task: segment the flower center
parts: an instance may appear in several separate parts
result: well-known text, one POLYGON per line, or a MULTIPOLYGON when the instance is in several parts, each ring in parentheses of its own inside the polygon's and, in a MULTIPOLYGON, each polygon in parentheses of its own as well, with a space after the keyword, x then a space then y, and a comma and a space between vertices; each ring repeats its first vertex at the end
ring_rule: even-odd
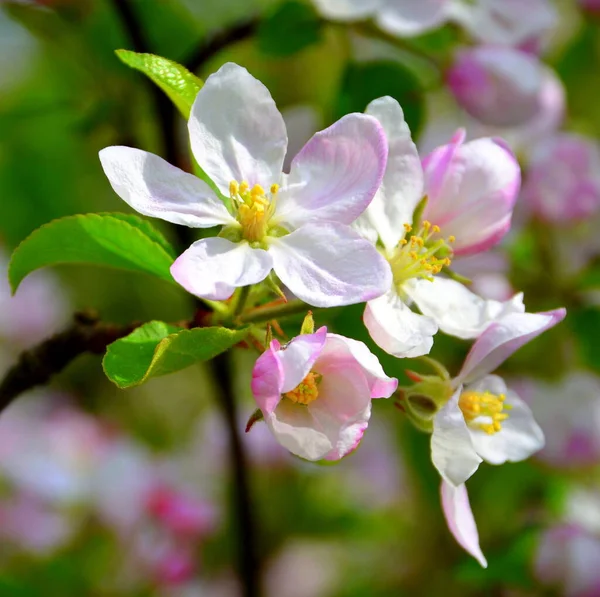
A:
POLYGON ((298 386, 292 390, 284 394, 283 396, 295 403, 307 405, 317 399, 318 395, 318 387, 322 379, 322 375, 312 372, 310 372, 298 386))
POLYGON ((452 249, 449 245, 455 241, 453 236, 443 239, 432 240, 432 236, 440 234, 439 226, 433 225, 428 221, 424 221, 420 229, 414 235, 412 226, 408 224, 403 225, 405 231, 392 256, 388 260, 392 269, 395 284, 398 289, 408 280, 412 278, 422 278, 432 281, 434 275, 440 273, 443 267, 451 264, 452 249))
POLYGON ((259 242, 263 240, 267 233, 269 226, 269 222, 275 211, 276 196, 280 186, 276 184, 271 185, 269 194, 266 193, 262 186, 256 184, 251 189, 247 182, 231 181, 230 186, 230 196, 236 212, 236 218, 242 229, 242 237, 250 242, 259 242))
POLYGON ((488 391, 484 392, 467 391, 462 393, 459 399, 459 406, 468 425, 478 428, 491 435, 501 431, 502 427, 501 422, 505 420, 509 417, 508 413, 502 411, 509 410, 513 407, 505 403, 506 398, 504 394, 495 395, 488 391))

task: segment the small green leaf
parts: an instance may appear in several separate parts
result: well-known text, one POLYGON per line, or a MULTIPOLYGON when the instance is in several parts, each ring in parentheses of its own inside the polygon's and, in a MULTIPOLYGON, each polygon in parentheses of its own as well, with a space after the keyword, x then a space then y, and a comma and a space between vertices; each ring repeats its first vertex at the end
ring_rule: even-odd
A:
POLYGON ((69 263, 84 263, 106 266, 147 273, 172 282, 170 267, 174 259, 174 252, 162 235, 146 221, 133 215, 117 214, 87 214, 64 217, 46 224, 31 233, 14 251, 10 261, 8 275, 12 289, 14 293, 23 279, 32 271, 46 266, 69 263))
POLYGON ((296 1, 291 1, 279 6, 272 14, 262 21, 258 29, 258 47, 263 53, 277 57, 283 57, 292 55, 321 40, 323 23, 314 8, 309 5, 296 1))
POLYGON ((414 72, 402 64, 392 61, 375 61, 363 63, 353 63, 349 64, 344 75, 338 106, 338 117, 351 112, 363 112, 372 100, 388 95, 399 101, 413 137, 416 138, 424 120, 425 98, 421 82, 414 72))
POLYGON ((109 345, 103 361, 104 370, 108 378, 122 389, 139 385, 151 378, 172 373, 188 367, 198 362, 209 360, 240 342, 247 336, 248 329, 232 330, 220 327, 196 328, 189 330, 182 330, 161 322, 154 321, 141 326, 129 335, 109 345))
POLYGON ((127 65, 145 74, 167 94, 187 121, 189 117, 192 105, 198 92, 203 85, 203 81, 180 64, 157 55, 134 52, 122 49, 116 51, 118 58, 127 65))

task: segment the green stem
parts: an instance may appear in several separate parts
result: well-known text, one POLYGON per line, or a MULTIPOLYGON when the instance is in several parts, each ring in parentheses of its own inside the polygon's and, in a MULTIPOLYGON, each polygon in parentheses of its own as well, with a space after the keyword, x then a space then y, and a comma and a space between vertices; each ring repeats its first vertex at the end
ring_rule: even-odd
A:
POLYGON ((251 286, 242 287, 236 301, 235 306, 233 310, 233 316, 234 318, 240 315, 243 311, 245 307, 248 300, 250 294, 251 286))
POLYGON ((242 314, 239 320, 242 324, 251 323, 262 323, 283 317, 300 314, 310 309, 309 305, 299 300, 295 300, 289 302, 271 307, 267 307, 255 309, 242 314))

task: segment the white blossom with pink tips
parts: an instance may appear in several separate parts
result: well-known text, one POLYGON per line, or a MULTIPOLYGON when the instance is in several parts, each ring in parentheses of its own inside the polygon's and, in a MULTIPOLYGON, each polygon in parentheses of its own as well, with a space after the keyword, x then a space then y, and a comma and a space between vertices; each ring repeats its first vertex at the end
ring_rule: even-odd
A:
POLYGON ((386 136, 375 118, 361 114, 350 114, 313 136, 292 161, 289 175, 282 172, 287 145, 287 134, 283 119, 266 87, 238 65, 228 62, 207 79, 192 107, 189 123, 190 140, 194 157, 218 190, 218 194, 204 181, 169 164, 156 155, 128 147, 110 147, 99 152, 102 166, 115 192, 135 210, 145 215, 196 228, 223 226, 219 236, 198 240, 176 260, 171 269, 174 279, 191 293, 204 299, 227 300, 237 288, 262 282, 273 269, 282 283, 301 299, 312 305, 326 307, 362 302, 383 294, 389 286, 391 275, 385 260, 349 226, 368 206, 381 182, 387 159, 386 136), (223 197, 230 197, 227 208, 223 197))
POLYGON ((561 321, 567 312, 563 309, 540 313, 512 313, 491 324, 474 344, 466 358, 460 373, 452 381, 455 392, 445 405, 434 415, 431 442, 432 462, 442 477, 442 502, 448 526, 460 545, 485 566, 486 564, 480 549, 477 533, 464 484, 484 461, 495 465, 524 460, 544 446, 544 435, 525 402, 514 392, 508 388, 502 378, 491 374, 500 364, 521 347, 561 321))
POLYGON ((275 339, 256 362, 252 378, 252 392, 267 424, 278 442, 294 454, 308 460, 338 460, 356 449, 367 427, 371 412, 371 400, 375 398, 389 398, 397 387, 397 380, 386 376, 378 360, 362 342, 327 332, 327 327, 321 327, 317 332, 298 336, 283 346, 275 339))
POLYGON ((450 263, 453 249, 462 254, 489 249, 507 231, 520 182, 520 169, 512 154, 490 138, 463 144, 463 132, 457 133, 450 144, 435 150, 422 164, 399 103, 389 97, 383 97, 368 104, 367 113, 377 118, 386 132, 389 144, 388 163, 381 186, 365 213, 353 224, 361 234, 379 247, 391 266, 393 279, 386 294, 368 302, 364 315, 364 322, 373 340, 385 351, 397 357, 415 357, 429 353, 437 330, 465 339, 478 337, 492 321, 508 313, 525 311, 520 294, 505 302, 482 299, 457 281, 437 275, 450 263), (425 194, 430 196, 420 230, 412 230, 413 212, 425 194), (413 312, 411 305, 416 305, 422 313, 413 312))

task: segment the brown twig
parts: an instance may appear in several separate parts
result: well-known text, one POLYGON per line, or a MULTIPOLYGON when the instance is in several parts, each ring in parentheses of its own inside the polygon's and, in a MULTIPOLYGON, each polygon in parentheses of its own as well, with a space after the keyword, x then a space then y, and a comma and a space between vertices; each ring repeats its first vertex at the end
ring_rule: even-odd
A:
POLYGON ((123 325, 101 322, 95 313, 84 312, 75 315, 73 324, 67 329, 42 342, 35 347, 22 353, 17 362, 8 372, 0 384, 0 412, 22 393, 37 386, 45 384, 80 355, 86 353, 103 354, 109 344, 130 333, 142 323, 123 325))

